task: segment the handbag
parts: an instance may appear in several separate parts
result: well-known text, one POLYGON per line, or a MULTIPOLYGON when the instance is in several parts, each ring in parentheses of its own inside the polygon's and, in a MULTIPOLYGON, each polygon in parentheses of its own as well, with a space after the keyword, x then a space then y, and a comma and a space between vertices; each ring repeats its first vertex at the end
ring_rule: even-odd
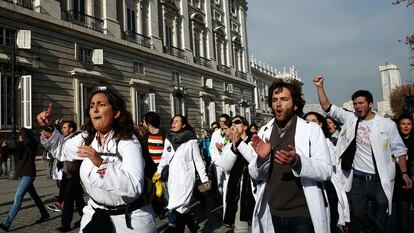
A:
POLYGON ((161 171, 160 178, 163 182, 167 182, 168 181, 169 171, 169 164, 165 166, 161 171))
POLYGON ((175 156, 175 152, 174 154, 170 160, 169 161, 167 165, 163 167, 163 169, 161 171, 160 178, 163 182, 167 182, 168 181, 169 173, 169 165, 174 157, 175 156))

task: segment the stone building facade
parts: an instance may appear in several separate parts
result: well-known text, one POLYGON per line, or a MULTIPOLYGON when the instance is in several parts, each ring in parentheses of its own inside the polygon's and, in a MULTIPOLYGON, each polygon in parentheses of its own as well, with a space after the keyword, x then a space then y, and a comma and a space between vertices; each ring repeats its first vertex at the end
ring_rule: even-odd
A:
POLYGON ((222 113, 245 115, 250 121, 254 120, 255 103, 254 96, 255 85, 250 72, 249 54, 246 27, 247 1, 242 0, 51 0, 0 0, 0 93, 1 97, 0 112, 0 132, 9 132, 13 123, 11 98, 9 94, 13 92, 11 86, 12 80, 16 81, 16 107, 17 117, 15 121, 17 128, 23 126, 36 129, 35 115, 52 103, 56 117, 75 120, 79 125, 83 125, 87 101, 93 91, 100 88, 114 88, 124 97, 135 121, 139 122, 146 111, 157 111, 161 116, 162 127, 170 128, 169 121, 174 114, 182 114, 188 117, 190 122, 198 131, 209 126, 222 113), (14 50, 16 55, 15 78, 12 78, 10 57, 14 50), (11 48, 15 37, 17 44, 16 49, 11 48))

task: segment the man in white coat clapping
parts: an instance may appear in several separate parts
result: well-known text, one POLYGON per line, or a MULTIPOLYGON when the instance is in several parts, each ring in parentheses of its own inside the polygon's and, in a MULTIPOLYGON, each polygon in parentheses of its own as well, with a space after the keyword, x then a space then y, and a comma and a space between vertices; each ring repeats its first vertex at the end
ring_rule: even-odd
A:
POLYGON ((326 195, 320 182, 329 179, 331 175, 331 161, 327 144, 322 131, 317 124, 307 122, 300 118, 305 102, 302 97, 300 84, 288 83, 280 79, 271 84, 268 94, 268 104, 273 109, 274 118, 259 130, 258 135, 253 135, 251 144, 252 148, 251 152, 256 158, 249 166, 249 171, 252 177, 266 184, 263 195, 257 201, 254 214, 265 221, 260 221, 261 226, 252 226, 255 232, 268 232, 271 223, 275 232, 303 233, 312 232, 320 233, 329 232, 329 208, 326 195))

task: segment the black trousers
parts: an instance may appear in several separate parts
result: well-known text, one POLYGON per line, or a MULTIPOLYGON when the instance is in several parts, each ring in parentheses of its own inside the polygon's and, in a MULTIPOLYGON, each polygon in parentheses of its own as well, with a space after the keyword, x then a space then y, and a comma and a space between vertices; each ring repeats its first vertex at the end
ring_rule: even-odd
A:
POLYGON ((352 183, 352 188, 349 194, 351 211, 351 215, 350 232, 377 232, 387 232, 387 218, 388 200, 383 190, 379 179, 364 180, 354 177, 352 183))
POLYGON ((62 211, 61 222, 62 226, 70 226, 73 216, 74 208, 74 204, 76 204, 76 207, 80 216, 84 215, 82 211, 85 205, 85 202, 83 198, 84 191, 80 183, 80 178, 78 174, 73 176, 69 177, 64 173, 65 178, 63 180, 64 182, 62 187, 63 191, 63 207, 62 211))
POLYGON ((185 227, 186 224, 191 232, 197 232, 199 228, 198 224, 196 223, 195 222, 193 217, 190 212, 184 213, 186 214, 181 214, 175 210, 173 211, 176 216, 176 222, 175 233, 184 233, 185 227))

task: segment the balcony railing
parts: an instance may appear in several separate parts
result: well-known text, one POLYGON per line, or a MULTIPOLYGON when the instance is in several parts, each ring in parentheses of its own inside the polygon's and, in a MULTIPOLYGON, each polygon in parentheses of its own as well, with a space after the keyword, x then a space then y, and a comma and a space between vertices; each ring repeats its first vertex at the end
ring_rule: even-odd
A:
POLYGON ((199 57, 194 57, 194 62, 203 66, 210 68, 212 67, 211 62, 211 61, 205 58, 201 57, 197 56, 199 57))
POLYGON ((124 31, 123 34, 123 39, 131 42, 145 47, 150 48, 152 47, 151 38, 148 37, 137 33, 132 31, 124 31))
POLYGON ((96 18, 81 12, 77 12, 72 10, 68 11, 62 11, 62 19, 75 24, 100 32, 104 32, 103 24, 103 20, 96 18))
POLYGON ((217 70, 225 73, 231 75, 231 71, 230 67, 228 67, 224 65, 219 64, 218 66, 217 64, 217 70))
POLYGON ((243 72, 239 71, 236 71, 235 74, 236 77, 244 79, 247 79, 247 74, 243 72))
POLYGON ((167 53, 171 55, 182 59, 186 59, 185 52, 184 50, 171 46, 164 46, 163 49, 164 53, 167 53))
POLYGON ((19 6, 32 10, 33 8, 33 4, 32 0, 4 0, 7 2, 12 3, 19 6))

